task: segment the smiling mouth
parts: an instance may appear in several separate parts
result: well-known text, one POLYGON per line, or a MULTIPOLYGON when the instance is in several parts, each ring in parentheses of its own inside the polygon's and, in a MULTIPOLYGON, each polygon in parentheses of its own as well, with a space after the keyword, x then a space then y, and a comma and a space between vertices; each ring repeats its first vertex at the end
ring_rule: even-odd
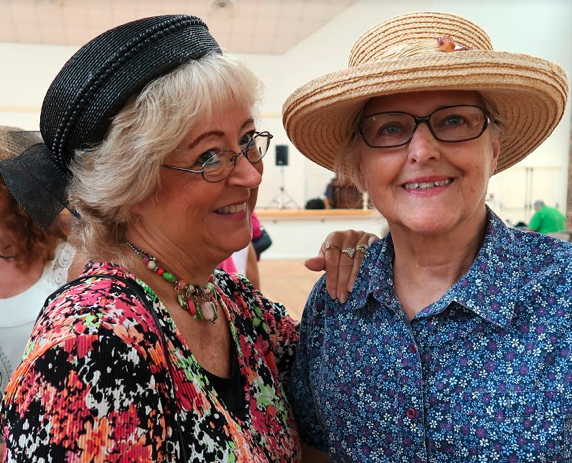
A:
POLYGON ((215 210, 216 213, 223 214, 232 214, 246 210, 247 206, 246 202, 241 204, 226 206, 219 209, 215 210))
POLYGON ((414 189, 423 190, 446 185, 452 183, 453 179, 447 179, 442 181, 432 182, 414 183, 410 183, 404 184, 403 188, 410 190, 414 189))

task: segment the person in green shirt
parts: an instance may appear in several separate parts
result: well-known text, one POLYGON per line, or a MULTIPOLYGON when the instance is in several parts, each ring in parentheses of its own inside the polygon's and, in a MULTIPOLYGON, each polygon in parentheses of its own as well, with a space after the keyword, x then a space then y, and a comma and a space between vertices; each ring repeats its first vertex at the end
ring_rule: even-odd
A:
POLYGON ((541 200, 537 200, 534 204, 535 213, 532 217, 528 226, 528 229, 542 234, 546 234, 556 232, 560 232, 565 230, 565 216, 558 210, 548 206, 541 200))

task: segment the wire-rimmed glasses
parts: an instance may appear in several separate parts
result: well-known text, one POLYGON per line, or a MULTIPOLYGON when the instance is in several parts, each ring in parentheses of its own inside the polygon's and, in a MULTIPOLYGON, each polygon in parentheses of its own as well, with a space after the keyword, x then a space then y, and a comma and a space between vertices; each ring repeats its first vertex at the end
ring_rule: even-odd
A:
POLYGON ((366 144, 373 148, 391 148, 406 145, 412 139, 419 123, 426 122, 434 138, 442 142, 461 142, 476 139, 482 135, 491 122, 490 118, 486 110, 478 106, 458 105, 438 109, 427 116, 420 117, 403 112, 384 112, 371 115, 364 119, 360 126, 360 132, 366 144))
POLYGON ((262 132, 255 132, 251 139, 244 148, 238 152, 230 150, 223 150, 213 153, 202 165, 200 169, 195 169, 163 164, 162 167, 198 174, 201 174, 206 181, 212 183, 220 182, 228 177, 235 167, 237 158, 242 154, 252 163, 258 162, 264 157, 268 150, 273 135, 266 131, 262 132))

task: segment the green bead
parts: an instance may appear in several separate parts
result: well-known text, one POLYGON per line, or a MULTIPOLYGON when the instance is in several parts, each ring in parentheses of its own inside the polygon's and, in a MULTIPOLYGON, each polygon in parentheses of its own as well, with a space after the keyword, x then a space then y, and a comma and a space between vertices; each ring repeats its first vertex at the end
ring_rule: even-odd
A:
POLYGON ((178 302, 181 307, 186 310, 188 309, 188 305, 183 295, 182 294, 178 294, 177 296, 178 302))
POLYGON ((176 277, 172 274, 168 272, 164 272, 162 276, 166 281, 173 282, 173 283, 177 281, 176 277))
POLYGON ((196 311, 197 313, 195 318, 202 321, 203 319, 204 321, 204 316, 202 310, 199 303, 197 303, 199 302, 195 303, 196 311))

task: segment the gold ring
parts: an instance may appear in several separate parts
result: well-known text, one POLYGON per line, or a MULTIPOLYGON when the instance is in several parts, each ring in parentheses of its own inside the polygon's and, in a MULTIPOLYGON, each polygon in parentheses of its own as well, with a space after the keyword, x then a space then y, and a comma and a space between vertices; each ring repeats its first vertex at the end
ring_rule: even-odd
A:
POLYGON ((356 250, 362 252, 363 254, 367 254, 366 253, 369 248, 369 246, 367 244, 363 243, 356 247, 356 250))
POLYGON ((356 253, 356 248, 354 247, 349 247, 341 251, 341 253, 347 253, 348 256, 352 259, 355 257, 356 253))
POLYGON ((330 241, 326 241, 325 244, 325 249, 326 251, 332 248, 334 248, 339 250, 341 249, 337 246, 333 244, 330 241))

